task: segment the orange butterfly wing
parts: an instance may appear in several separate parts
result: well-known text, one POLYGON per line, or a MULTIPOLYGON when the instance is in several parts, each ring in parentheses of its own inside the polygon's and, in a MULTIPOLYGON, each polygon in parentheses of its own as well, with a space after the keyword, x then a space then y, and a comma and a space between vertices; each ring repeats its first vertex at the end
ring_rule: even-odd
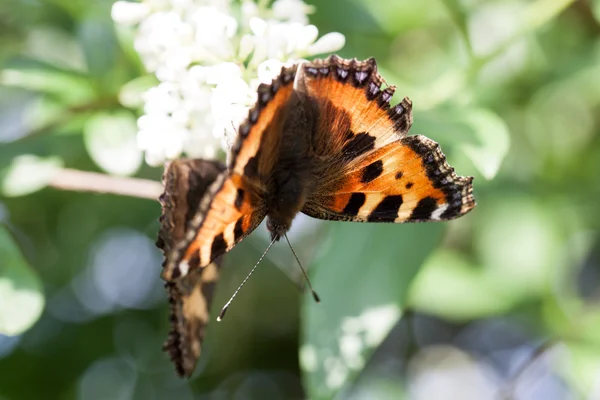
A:
POLYGON ((375 61, 371 59, 365 61, 345 60, 333 56, 325 60, 303 64, 298 74, 303 78, 299 89, 314 99, 321 111, 321 119, 316 137, 319 142, 315 149, 326 168, 316 169, 317 185, 302 211, 308 215, 323 219, 365 222, 398 222, 440 220, 455 218, 468 212, 475 206, 472 190, 471 178, 459 177, 448 164, 437 143, 423 136, 406 136, 412 122, 412 104, 408 97, 392 108, 389 103, 394 91, 393 87, 381 89, 383 80, 378 73, 375 61))
MULTIPOLYGON (((186 276, 174 281, 165 283, 171 307, 170 323, 171 327, 168 338, 163 347, 175 365, 178 374, 182 376, 191 376, 200 354, 201 346, 209 319, 209 312, 215 286, 219 276, 220 258, 205 267, 194 271, 186 276)), ((161 227, 156 245, 163 250, 166 259, 170 257, 175 246, 183 237, 190 221, 197 209, 199 203, 209 186, 225 168, 221 163, 203 160, 180 159, 172 162, 168 165, 163 176, 165 190, 160 199, 162 206, 161 227)))
POLYGON ((213 260, 231 249, 259 225, 267 213, 265 201, 266 189, 264 179, 274 167, 277 157, 261 157, 260 154, 272 154, 278 147, 285 106, 293 92, 293 84, 296 68, 284 68, 278 78, 269 85, 259 85, 257 103, 249 112, 247 120, 240 126, 236 143, 232 146, 232 154, 229 168, 218 176, 201 201, 195 216, 191 221, 184 237, 168 260, 163 271, 163 279, 170 280, 186 275, 190 271, 206 266, 213 260))
POLYGON ((384 81, 377 71, 377 65, 373 58, 364 61, 346 60, 334 55, 325 60, 316 60, 310 63, 304 63, 298 72, 297 89, 311 97, 316 103, 320 111, 320 117, 317 136, 330 138, 338 151, 347 157, 360 155, 367 151, 381 147, 398 139, 399 135, 405 135, 412 125, 412 102, 406 97, 397 105, 391 108, 389 102, 395 91, 395 87, 380 88, 384 81))

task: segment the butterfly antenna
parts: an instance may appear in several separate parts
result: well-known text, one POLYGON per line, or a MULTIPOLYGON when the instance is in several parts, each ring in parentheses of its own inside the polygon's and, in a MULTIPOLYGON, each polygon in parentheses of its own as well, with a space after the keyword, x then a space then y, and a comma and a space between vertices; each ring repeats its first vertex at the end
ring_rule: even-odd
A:
POLYGON ((228 308, 238 293, 254 272, 260 263, 264 258, 276 240, 275 237, 270 243, 267 248, 252 269, 233 294, 229 300, 223 307, 218 317, 217 316, 217 321, 221 321, 223 318, 228 308))
POLYGON ((313 288, 307 273, 299 259, 287 236, 287 234, 284 234, 286 240, 292 252, 298 263, 307 283, 309 288, 311 291, 315 302, 319 303, 320 299, 318 295, 314 289, 313 288))

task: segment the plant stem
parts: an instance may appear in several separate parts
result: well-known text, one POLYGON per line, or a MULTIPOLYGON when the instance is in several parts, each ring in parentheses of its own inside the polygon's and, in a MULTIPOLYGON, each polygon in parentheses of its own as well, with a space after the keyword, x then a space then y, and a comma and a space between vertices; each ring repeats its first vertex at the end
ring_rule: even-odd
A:
POLYGON ((63 168, 57 171, 48 185, 56 189, 83 192, 89 192, 120 195, 138 198, 157 200, 163 191, 163 185, 157 181, 135 178, 117 177, 100 173, 83 171, 73 169, 63 168))

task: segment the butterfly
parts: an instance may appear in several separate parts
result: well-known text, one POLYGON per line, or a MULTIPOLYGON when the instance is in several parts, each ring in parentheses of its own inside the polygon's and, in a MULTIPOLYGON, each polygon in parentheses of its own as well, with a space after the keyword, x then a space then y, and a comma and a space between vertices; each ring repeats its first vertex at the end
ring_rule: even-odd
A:
MULTIPOLYGON (((163 348, 169 355, 175 366, 177 373, 181 376, 190 376, 194 370, 201 348, 209 318, 209 312, 216 283, 218 279, 222 256, 218 257, 206 266, 189 272, 186 276, 165 283, 171 309, 170 317, 171 329, 163 348)), ((156 245, 168 256, 176 244, 183 238, 191 220, 196 213, 201 200, 209 187, 227 167, 217 161, 178 159, 168 164, 163 175, 164 192, 159 199, 162 206, 162 214, 159 220, 161 225, 156 245)))
POLYGON ((167 281, 172 281, 204 269, 251 233, 264 219, 272 240, 278 240, 290 229, 293 219, 300 212, 322 220, 395 223, 448 220, 462 216, 474 208, 476 204, 472 192, 472 177, 457 176, 436 142, 421 135, 407 135, 412 123, 412 103, 407 97, 392 107, 390 101, 395 90, 394 86, 382 88, 384 81, 377 71, 376 61, 372 58, 363 61, 344 59, 334 55, 324 60, 315 60, 283 68, 279 76, 270 83, 258 86, 257 102, 239 128, 237 140, 232 147, 228 167, 219 173, 187 220, 185 230, 167 253, 162 276, 167 281))

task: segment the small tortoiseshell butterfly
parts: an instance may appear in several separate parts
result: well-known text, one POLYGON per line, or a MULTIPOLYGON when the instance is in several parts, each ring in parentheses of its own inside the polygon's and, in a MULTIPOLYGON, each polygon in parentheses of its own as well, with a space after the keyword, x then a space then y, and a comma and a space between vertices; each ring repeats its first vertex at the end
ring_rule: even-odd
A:
POLYGON ((165 247, 163 278, 176 288, 182 278, 200 272, 200 287, 216 278, 217 268, 213 262, 247 236, 266 218, 271 238, 277 240, 289 230, 293 219, 299 211, 318 219, 363 222, 405 222, 449 220, 465 214, 475 206, 472 190, 472 177, 458 177, 447 163, 437 143, 421 135, 407 136, 412 123, 412 103, 407 97, 392 108, 389 103, 396 87, 382 88, 383 81, 373 58, 363 61, 341 59, 334 55, 325 60, 315 60, 284 69, 271 85, 259 85, 257 103, 249 112, 248 118, 239 128, 237 141, 232 148, 228 167, 204 182, 215 180, 208 188, 199 184, 199 168, 188 166, 200 161, 173 162, 167 172, 165 192, 178 193, 183 209, 169 211, 176 215, 167 231, 172 232, 169 246, 165 247), (185 186, 197 189, 195 194, 185 196, 185 186), (201 199, 198 193, 207 190, 201 199), (203 279, 208 274, 212 280, 203 279))
POLYGON ((476 205, 472 193, 472 177, 458 177, 447 163, 437 143, 423 136, 406 136, 412 122, 411 102, 407 97, 393 107, 388 103, 396 89, 392 86, 381 90, 382 80, 373 58, 363 61, 341 59, 334 55, 325 60, 317 60, 282 69, 281 75, 270 84, 259 86, 257 103, 239 129, 237 140, 233 147, 228 168, 220 174, 202 199, 182 238, 167 255, 163 278, 169 281, 206 266, 249 234, 267 217, 267 226, 272 238, 278 239, 289 230, 293 219, 299 211, 318 219, 366 222, 409 222, 453 219, 470 211, 476 205))

